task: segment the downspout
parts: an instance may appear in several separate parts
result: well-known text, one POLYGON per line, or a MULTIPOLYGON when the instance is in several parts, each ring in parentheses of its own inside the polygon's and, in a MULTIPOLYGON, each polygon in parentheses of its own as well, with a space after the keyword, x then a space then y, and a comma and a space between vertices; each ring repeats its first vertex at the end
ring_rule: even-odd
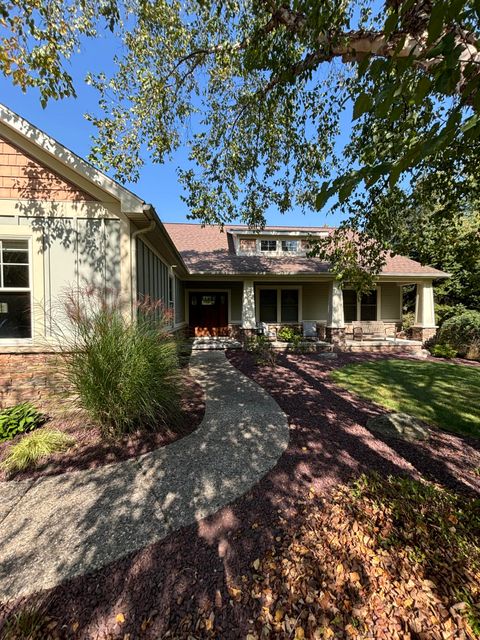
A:
MULTIPOLYGON (((151 219, 149 226, 142 229, 137 229, 131 236, 131 249, 130 253, 131 259, 131 289, 132 293, 131 302, 131 318, 134 322, 136 318, 135 309, 135 303, 137 296, 137 287, 136 258, 136 238, 153 230, 156 225, 155 219, 151 219)), ((143 209, 148 220, 147 212, 152 209, 151 205, 144 205, 143 209)))

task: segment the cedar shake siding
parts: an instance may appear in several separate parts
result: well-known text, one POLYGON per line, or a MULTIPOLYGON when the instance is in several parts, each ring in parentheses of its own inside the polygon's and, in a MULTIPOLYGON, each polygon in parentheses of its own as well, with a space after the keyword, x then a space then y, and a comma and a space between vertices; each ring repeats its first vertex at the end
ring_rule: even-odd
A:
POLYGON ((43 201, 92 202, 97 201, 95 197, 80 189, 42 164, 19 148, 4 138, 0 136, 0 199, 26 200, 43 201))

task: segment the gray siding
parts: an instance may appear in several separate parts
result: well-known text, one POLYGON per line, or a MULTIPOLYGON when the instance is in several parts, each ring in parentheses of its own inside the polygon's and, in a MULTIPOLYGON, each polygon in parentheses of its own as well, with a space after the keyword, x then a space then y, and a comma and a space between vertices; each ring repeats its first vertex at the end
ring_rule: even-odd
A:
POLYGON ((139 238, 136 239, 136 263, 137 285, 137 300, 141 301, 148 297, 153 301, 162 301, 167 310, 169 307, 169 272, 168 268, 152 250, 139 238))
POLYGON ((44 252, 44 296, 45 318, 47 333, 52 333, 55 324, 61 324, 63 315, 62 300, 68 291, 91 286, 117 293, 120 289, 120 221, 111 219, 55 218, 42 219, 38 218, 21 218, 19 223, 42 230, 42 246, 33 247, 33 251, 44 252))

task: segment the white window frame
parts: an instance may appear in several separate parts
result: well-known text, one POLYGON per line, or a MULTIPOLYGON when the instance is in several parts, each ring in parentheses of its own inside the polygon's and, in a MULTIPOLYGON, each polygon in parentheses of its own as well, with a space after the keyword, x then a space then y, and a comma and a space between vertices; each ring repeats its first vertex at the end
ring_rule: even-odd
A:
POLYGON ((258 248, 261 253, 265 253, 276 254, 278 250, 278 239, 274 238, 273 239, 269 238, 261 238, 263 239, 259 239, 258 244, 259 242, 258 248), (262 243, 264 242, 271 243, 275 243, 275 248, 273 249, 262 249, 262 243))
POLYGON ((265 290, 277 290, 277 321, 269 324, 294 325, 302 323, 302 297, 303 287, 300 285, 289 285, 279 286, 273 285, 269 286, 267 285, 257 286, 255 294, 256 319, 257 323, 260 322, 260 291, 265 290), (281 290, 298 290, 298 317, 297 321, 281 321, 281 290))
POLYGON ((6 346, 27 345, 33 343, 34 335, 34 319, 33 296, 33 267, 32 244, 32 240, 31 236, 25 235, 11 235, 2 233, 0 236, 0 278, 3 278, 3 258, 2 241, 16 240, 27 241, 28 269, 29 287, 3 287, 0 279, 0 293, 29 293, 30 297, 30 332, 31 336, 28 338, 0 338, 0 346, 6 346))
POLYGON ((281 252, 284 254, 298 254, 299 252, 299 240, 295 239, 283 239, 280 241, 281 245, 281 252), (294 243, 295 247, 294 249, 286 248, 284 248, 284 245, 289 245, 290 243, 294 243))

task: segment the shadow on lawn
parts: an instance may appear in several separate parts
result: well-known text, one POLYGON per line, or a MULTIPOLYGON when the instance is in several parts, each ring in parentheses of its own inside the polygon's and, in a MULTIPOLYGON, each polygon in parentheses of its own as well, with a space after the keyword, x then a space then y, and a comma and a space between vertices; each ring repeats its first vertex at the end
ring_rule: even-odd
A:
MULTIPOLYGON (((96 572, 72 579, 44 594, 49 602, 48 614, 58 621, 58 637, 101 638, 108 631, 113 637, 160 638, 170 630, 173 637, 244 638, 262 611, 263 601, 249 598, 248 604, 232 596, 231 587, 240 588, 251 580, 252 564, 289 528, 304 521, 303 505, 310 490, 326 496, 339 484, 368 471, 419 478, 423 472, 446 486, 468 490, 480 489, 480 477, 472 481, 466 468, 468 456, 470 465, 477 452, 470 448, 459 465, 449 458, 461 449, 461 439, 448 435, 434 443, 438 450, 423 444, 421 449, 395 441, 380 440, 363 428, 368 418, 381 410, 339 389, 327 378, 330 371, 339 364, 365 358, 345 355, 333 364, 314 356, 284 356, 275 370, 255 367, 249 355, 231 352, 230 361, 267 390, 289 416, 290 442, 276 466, 242 497, 219 509, 215 515, 201 519, 202 495, 225 504, 225 496, 234 495, 253 467, 261 475, 264 462, 265 433, 276 434, 267 420, 248 436, 253 439, 248 457, 238 442, 244 435, 237 407, 225 406, 235 428, 227 433, 215 433, 211 439, 199 440, 187 456, 175 458, 175 449, 169 447, 170 462, 165 472, 159 464, 155 469, 156 478, 146 478, 152 487, 146 499, 138 500, 135 484, 138 474, 133 462, 106 487, 103 476, 89 480, 84 492, 91 504, 86 514, 76 525, 77 538, 64 560, 68 573, 80 572, 87 558, 106 566, 96 572), (226 450, 230 459, 217 462, 227 470, 221 481, 208 473, 207 459, 223 458, 226 450), (192 511, 198 522, 174 531, 179 507, 192 511), (114 561, 127 537, 140 550, 114 561), (159 503, 170 524, 171 534, 157 517, 159 503), (220 454, 214 447, 224 438, 220 454)), ((65 513, 31 536, 31 547, 18 549, 18 556, 1 570, 13 576, 20 567, 28 566, 32 576, 46 570, 38 560, 37 545, 48 546, 48 553, 56 554, 55 543, 69 513, 65 513)), ((50 481, 56 482, 57 500, 60 505, 64 488, 60 477, 50 481)), ((29 525, 27 512, 12 538, 29 525)), ((222 395, 221 385, 209 391, 213 397, 222 395)), ((241 411, 249 411, 247 401, 241 411)), ((360 564, 366 559, 359 557, 355 561, 360 564)))

